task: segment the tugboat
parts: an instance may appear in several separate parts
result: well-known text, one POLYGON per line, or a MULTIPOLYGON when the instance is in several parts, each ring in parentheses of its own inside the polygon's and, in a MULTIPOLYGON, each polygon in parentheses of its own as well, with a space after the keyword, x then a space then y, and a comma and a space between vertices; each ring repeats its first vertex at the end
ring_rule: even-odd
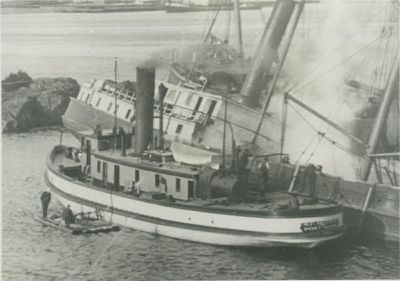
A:
MULTIPOLYGON (((63 205, 70 205, 73 212, 88 212, 99 211, 104 219, 120 225, 143 231, 180 239, 218 245, 241 246, 289 246, 311 248, 330 240, 340 237, 344 230, 342 205, 330 201, 318 199, 313 193, 316 187, 312 174, 300 181, 296 179, 295 174, 290 182, 280 176, 292 165, 287 163, 287 156, 282 154, 254 155, 245 148, 230 153, 214 154, 209 164, 192 164, 193 158, 200 159, 202 150, 195 147, 182 153, 177 147, 175 141, 164 141, 162 137, 157 147, 151 145, 153 120, 155 69, 137 68, 136 127, 130 131, 115 127, 111 130, 103 130, 100 125, 94 130, 76 132, 81 140, 81 147, 75 148, 57 145, 49 155, 45 177, 47 183, 63 205), (299 185, 310 191, 309 195, 299 194, 292 192, 299 185), (278 157, 284 161, 270 161, 275 157, 278 157), (284 185, 289 192, 279 191, 284 185)), ((160 85, 159 91, 161 95, 166 92, 164 85, 160 85)), ((159 120, 163 119, 161 113, 159 120)))

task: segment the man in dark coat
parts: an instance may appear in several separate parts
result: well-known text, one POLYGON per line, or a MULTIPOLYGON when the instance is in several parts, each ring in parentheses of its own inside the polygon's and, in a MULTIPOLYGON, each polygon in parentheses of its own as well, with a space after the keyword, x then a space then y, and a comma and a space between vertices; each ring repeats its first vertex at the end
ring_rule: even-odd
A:
POLYGON ((47 218, 47 213, 49 204, 51 200, 51 193, 46 191, 43 191, 40 198, 41 199, 42 207, 42 216, 43 218, 47 218))
POLYGON ((70 205, 68 205, 67 208, 64 209, 62 216, 65 222, 66 226, 68 226, 73 223, 74 223, 75 219, 75 218, 71 209, 70 210, 70 205))

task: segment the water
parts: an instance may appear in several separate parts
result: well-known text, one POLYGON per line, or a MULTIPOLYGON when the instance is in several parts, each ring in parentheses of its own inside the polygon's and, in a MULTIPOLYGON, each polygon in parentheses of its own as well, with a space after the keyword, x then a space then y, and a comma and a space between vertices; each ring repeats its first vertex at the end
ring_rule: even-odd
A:
MULTIPOLYGON (((49 131, 25 134, 17 134, 3 137, 3 227, 2 240, 3 280, 109 280, 192 279, 342 279, 399 278, 399 249, 394 247, 370 244, 363 244, 342 240, 316 250, 260 249, 218 247, 160 237, 124 228, 118 233, 102 234, 87 236, 73 236, 42 225, 32 219, 40 213, 40 193, 46 189, 43 179, 46 156, 51 146, 58 144, 59 136, 57 132, 49 131)), ((49 213, 60 211, 62 207, 53 196, 49 213)), ((77 144, 72 136, 65 135, 63 142, 67 144, 77 144)))
MULTIPOLYGON (((117 233, 76 236, 64 233, 36 222, 33 217, 41 214, 40 193, 47 189, 43 179, 46 157, 51 147, 59 143, 59 134, 55 131, 41 131, 32 133, 3 136, 2 205, 3 218, 2 223, 2 280, 122 280, 203 279, 375 279, 400 278, 399 259, 399 248, 395 245, 367 242, 353 241, 342 239, 317 249, 309 250, 287 249, 235 248, 213 246, 171 239, 128 229, 123 229, 117 233)), ((62 211, 62 207, 53 193, 49 214, 62 211)), ((75 138, 69 135, 64 135, 63 144, 77 145, 75 138)))
MULTIPOLYGON (((115 233, 86 236, 73 236, 41 225, 32 219, 41 212, 39 196, 46 187, 43 179, 46 157, 51 147, 59 142, 58 133, 53 131, 41 131, 3 136, 2 187, 2 280, 126 280, 193 279, 345 279, 400 278, 398 246, 365 241, 343 239, 314 250, 232 248, 212 246, 170 239, 127 229, 115 233)), ((156 53, 162 62, 168 55, 167 49, 178 48, 200 42, 213 13, 166 14, 162 12, 140 13, 92 14, 40 14, 2 15, 1 21, 2 39, 2 78, 12 71, 25 70, 33 77, 46 77, 69 76, 77 79, 81 82, 94 78, 113 78, 114 56, 119 56, 119 79, 133 79, 136 65, 147 56, 156 53)), ((304 18, 300 23, 289 61, 306 69, 310 65, 294 56, 312 51, 312 56, 303 57, 315 62, 342 40, 353 34, 360 25, 352 25, 353 21, 360 23, 370 20, 379 8, 371 4, 355 9, 350 10, 337 7, 333 16, 331 10, 316 6, 306 9, 304 18)), ((247 11, 243 13, 245 50, 249 54, 255 49, 263 28, 264 20, 271 10, 267 9, 261 12, 247 11)), ((53 196, 49 212, 59 212, 62 208, 53 196)), ((361 45, 371 39, 363 32, 361 38, 355 38, 356 45, 361 45)), ((219 24, 216 33, 223 37, 227 26, 219 24)), ((71 136, 66 135, 63 143, 72 144, 76 142, 71 136)), ((224 12, 221 22, 228 17, 224 12)), ((383 1, 375 1, 379 7, 383 1)))

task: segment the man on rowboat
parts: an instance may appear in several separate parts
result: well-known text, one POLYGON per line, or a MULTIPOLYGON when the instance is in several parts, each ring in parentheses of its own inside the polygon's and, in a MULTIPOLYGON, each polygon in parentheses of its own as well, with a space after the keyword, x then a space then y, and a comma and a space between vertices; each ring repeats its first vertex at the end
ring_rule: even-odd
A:
POLYGON ((68 205, 67 208, 65 208, 63 212, 62 217, 64 219, 66 226, 70 226, 69 225, 74 223, 75 222, 75 218, 73 213, 71 209, 70 210, 70 205, 68 205))

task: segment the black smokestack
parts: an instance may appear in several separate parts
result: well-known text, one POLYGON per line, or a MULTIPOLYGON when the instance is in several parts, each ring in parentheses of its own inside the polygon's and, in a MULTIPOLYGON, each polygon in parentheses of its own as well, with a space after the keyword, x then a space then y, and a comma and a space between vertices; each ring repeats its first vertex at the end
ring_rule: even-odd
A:
POLYGON ((149 144, 152 140, 153 128, 153 118, 154 96, 155 68, 151 68, 137 67, 137 90, 135 108, 136 123, 135 126, 135 152, 138 154, 143 153, 147 148, 149 144))
POLYGON ((266 27, 254 58, 253 59, 253 63, 252 70, 247 75, 241 90, 241 96, 242 94, 241 102, 250 105, 257 105, 261 92, 265 86, 268 74, 275 59, 276 59, 279 46, 285 33, 287 27, 289 23, 296 4, 293 0, 277 0, 274 7, 266 27))
POLYGON ((160 149, 162 150, 164 149, 163 128, 163 112, 164 108, 163 103, 164 105, 164 99, 168 89, 162 82, 159 86, 159 107, 160 111, 159 120, 159 133, 160 149))

